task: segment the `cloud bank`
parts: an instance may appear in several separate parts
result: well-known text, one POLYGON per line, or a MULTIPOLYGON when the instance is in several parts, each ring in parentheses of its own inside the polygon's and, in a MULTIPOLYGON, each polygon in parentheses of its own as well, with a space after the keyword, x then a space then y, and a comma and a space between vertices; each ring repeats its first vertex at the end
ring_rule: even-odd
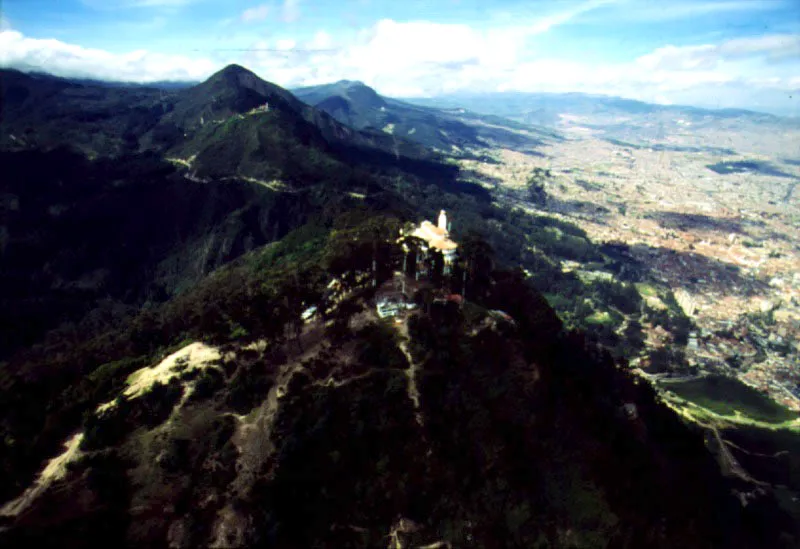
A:
POLYGON ((131 82, 150 82, 167 80, 180 81, 195 81, 205 78, 219 68, 215 62, 204 58, 195 58, 178 55, 167 55, 145 50, 137 50, 122 54, 115 54, 99 49, 86 48, 52 39, 38 39, 25 37, 22 33, 12 30, 2 30, 0 34, 0 66, 13 68, 42 70, 62 77, 84 77, 108 80, 131 82))

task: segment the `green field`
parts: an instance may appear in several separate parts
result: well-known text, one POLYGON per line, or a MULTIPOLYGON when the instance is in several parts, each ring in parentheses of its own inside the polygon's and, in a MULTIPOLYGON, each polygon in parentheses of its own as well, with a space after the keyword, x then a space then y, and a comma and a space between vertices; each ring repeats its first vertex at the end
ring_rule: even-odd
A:
POLYGON ((764 423, 783 423, 797 418, 798 414, 786 409, 765 395, 735 379, 722 376, 713 375, 702 378, 678 383, 670 383, 666 388, 682 398, 717 414, 725 416, 740 416, 764 423))

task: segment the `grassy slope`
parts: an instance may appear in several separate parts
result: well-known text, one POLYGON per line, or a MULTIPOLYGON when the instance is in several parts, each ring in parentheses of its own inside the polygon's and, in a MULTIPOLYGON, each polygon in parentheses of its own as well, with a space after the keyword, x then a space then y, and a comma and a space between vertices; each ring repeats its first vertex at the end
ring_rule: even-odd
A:
POLYGON ((798 418, 798 414, 786 409, 765 395, 733 378, 711 375, 702 378, 668 384, 664 387, 680 397, 708 410, 719 416, 737 418, 744 422, 751 420, 763 424, 777 424, 792 422, 798 418))

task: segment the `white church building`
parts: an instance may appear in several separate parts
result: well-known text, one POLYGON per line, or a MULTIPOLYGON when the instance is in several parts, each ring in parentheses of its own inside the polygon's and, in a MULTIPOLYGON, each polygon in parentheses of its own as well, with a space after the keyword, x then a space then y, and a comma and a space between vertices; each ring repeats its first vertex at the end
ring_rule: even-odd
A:
POLYGON ((443 255, 445 263, 448 266, 452 264, 456 257, 456 253, 458 246, 450 237, 449 232, 449 227, 446 212, 441 209, 438 219, 437 226, 426 220, 416 227, 411 235, 424 241, 430 249, 438 251, 443 255))

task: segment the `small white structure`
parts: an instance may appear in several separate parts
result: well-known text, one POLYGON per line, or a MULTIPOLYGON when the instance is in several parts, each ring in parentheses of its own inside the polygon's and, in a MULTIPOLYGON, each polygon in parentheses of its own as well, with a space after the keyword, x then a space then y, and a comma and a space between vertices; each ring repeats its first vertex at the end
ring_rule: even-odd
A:
POLYGON ((307 323, 308 322, 315 316, 318 310, 319 309, 315 306, 311 306, 304 311, 303 312, 301 316, 302 320, 307 323))
POLYGON ((376 307, 377 314, 381 318, 394 317, 406 310, 412 310, 417 306, 413 303, 402 299, 392 298, 383 298, 378 300, 376 307))

